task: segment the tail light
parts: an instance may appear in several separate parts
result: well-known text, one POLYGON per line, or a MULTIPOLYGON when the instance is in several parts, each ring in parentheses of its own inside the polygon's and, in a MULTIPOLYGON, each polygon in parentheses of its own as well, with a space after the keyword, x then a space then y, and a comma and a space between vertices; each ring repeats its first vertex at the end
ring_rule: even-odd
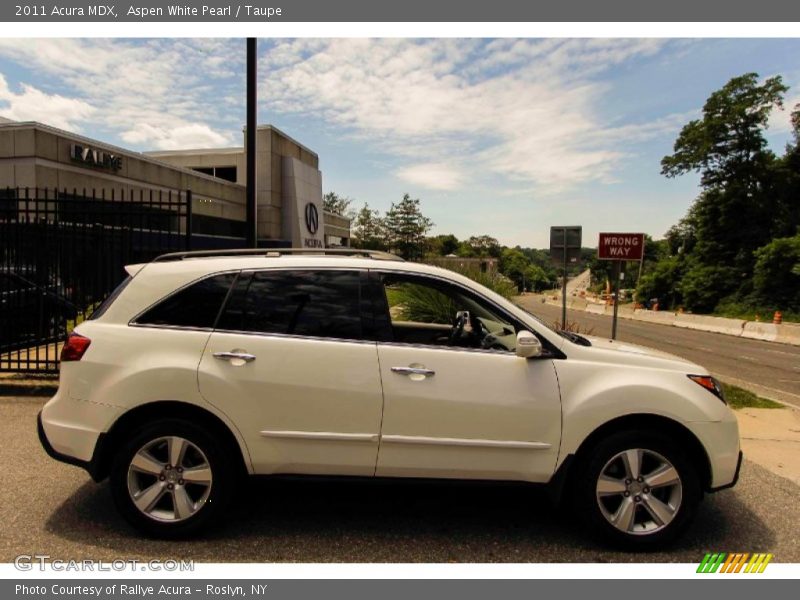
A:
POLYGON ((62 362, 71 361, 79 361, 81 359, 91 343, 90 339, 75 333, 69 334, 65 343, 62 349, 60 358, 62 362))

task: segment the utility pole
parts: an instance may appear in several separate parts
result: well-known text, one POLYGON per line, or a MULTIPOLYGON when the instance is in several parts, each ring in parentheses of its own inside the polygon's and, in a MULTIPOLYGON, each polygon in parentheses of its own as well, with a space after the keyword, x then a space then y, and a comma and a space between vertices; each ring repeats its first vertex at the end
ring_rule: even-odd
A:
POLYGON ((246 79, 246 100, 247 104, 246 111, 246 246, 250 248, 257 248, 257 237, 256 158, 257 101, 257 38, 247 38, 246 43, 247 56, 246 79))
POLYGON ((568 258, 567 233, 567 228, 564 228, 563 233, 563 270, 562 293, 562 313, 561 330, 564 331, 567 329, 567 280, 568 258))

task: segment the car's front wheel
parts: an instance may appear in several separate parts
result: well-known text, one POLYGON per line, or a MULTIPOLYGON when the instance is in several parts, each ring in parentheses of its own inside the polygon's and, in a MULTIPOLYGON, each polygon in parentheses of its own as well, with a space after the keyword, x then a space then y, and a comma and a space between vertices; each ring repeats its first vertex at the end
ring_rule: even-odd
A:
POLYGON ((671 541, 690 523, 703 496, 696 468, 680 446, 659 432, 650 431, 616 433, 601 441, 579 459, 572 488, 574 506, 591 530, 613 544, 634 549, 656 548, 671 541))
POLYGON ((232 487, 236 484, 232 460, 225 447, 202 427, 190 422, 178 419, 166 419, 148 425, 126 440, 116 455, 110 478, 113 497, 120 512, 132 525, 149 535, 160 537, 172 537, 188 535, 210 524, 222 515, 232 496, 232 487))

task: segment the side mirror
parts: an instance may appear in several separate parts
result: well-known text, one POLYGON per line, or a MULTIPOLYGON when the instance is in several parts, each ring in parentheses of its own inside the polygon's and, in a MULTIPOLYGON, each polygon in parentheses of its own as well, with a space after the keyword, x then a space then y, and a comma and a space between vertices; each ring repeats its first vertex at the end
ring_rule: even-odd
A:
POLYGON ((541 356, 543 351, 543 348, 539 338, 529 331, 523 330, 517 334, 516 341, 516 356, 523 358, 535 358, 541 356))

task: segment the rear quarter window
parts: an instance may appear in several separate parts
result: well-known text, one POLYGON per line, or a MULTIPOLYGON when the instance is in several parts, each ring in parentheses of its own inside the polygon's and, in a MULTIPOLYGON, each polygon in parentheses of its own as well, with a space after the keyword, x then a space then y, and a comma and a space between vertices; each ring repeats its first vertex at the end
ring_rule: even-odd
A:
POLYGON ((177 291, 146 311, 133 322, 138 325, 166 326, 210 329, 214 327, 221 308, 236 277, 236 273, 226 273, 205 278, 189 285, 177 291))

